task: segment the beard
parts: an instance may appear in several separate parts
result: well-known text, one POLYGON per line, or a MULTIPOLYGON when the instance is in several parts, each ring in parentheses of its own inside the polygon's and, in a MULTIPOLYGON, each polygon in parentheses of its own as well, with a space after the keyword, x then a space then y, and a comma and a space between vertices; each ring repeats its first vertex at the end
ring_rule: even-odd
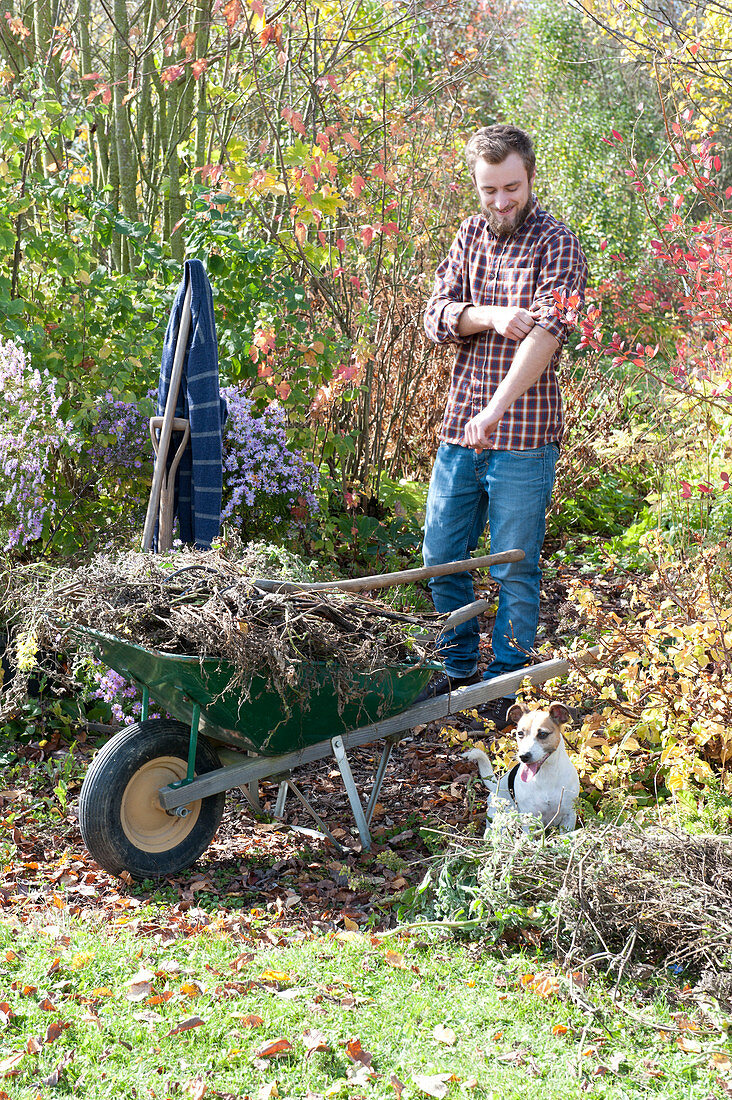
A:
POLYGON ((522 207, 518 208, 510 219, 498 217, 490 208, 483 211, 491 231, 498 237, 506 237, 514 234, 520 229, 533 209, 533 194, 530 189, 527 201, 522 207))

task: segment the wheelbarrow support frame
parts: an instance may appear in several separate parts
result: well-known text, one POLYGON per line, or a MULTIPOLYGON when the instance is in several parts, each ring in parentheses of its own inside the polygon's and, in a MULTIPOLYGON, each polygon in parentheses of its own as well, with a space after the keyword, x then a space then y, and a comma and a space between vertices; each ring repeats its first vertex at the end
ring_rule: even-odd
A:
MULTIPOLYGON (((600 652, 595 648, 573 655, 572 660, 560 658, 547 661, 472 685, 415 705, 395 716, 316 743, 300 750, 272 757, 259 756, 244 758, 198 777, 161 788, 159 794, 160 806, 170 814, 192 802, 237 787, 243 787, 250 803, 259 780, 281 779, 274 817, 283 817, 287 791, 291 791, 315 820, 322 832, 341 848, 305 796, 291 779, 292 772, 298 767, 333 755, 341 775, 363 849, 368 850, 371 844, 370 825, 393 747, 414 728, 478 706, 490 700, 512 694, 527 680, 535 685, 568 673, 571 667, 592 663, 600 652), (386 740, 374 777, 366 806, 355 782, 347 755, 348 750, 370 744, 378 740, 386 740)), ((230 760, 240 755, 228 747, 220 751, 220 756, 230 760)))

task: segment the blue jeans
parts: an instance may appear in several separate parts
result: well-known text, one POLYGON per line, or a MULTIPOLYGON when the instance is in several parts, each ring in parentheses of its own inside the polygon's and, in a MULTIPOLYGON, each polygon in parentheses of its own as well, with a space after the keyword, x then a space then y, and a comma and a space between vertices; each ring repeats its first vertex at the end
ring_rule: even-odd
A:
MULTIPOLYGON (((442 443, 438 450, 427 499, 423 558, 426 566, 465 559, 475 550, 488 520, 491 554, 519 547, 525 554, 523 561, 492 566, 489 573, 499 585, 498 609, 492 636, 493 660, 484 675, 486 679, 521 668, 529 662, 525 652, 533 649, 538 623, 541 574, 539 559, 545 533, 545 518, 553 487, 558 448, 554 443, 522 451, 488 450, 481 453, 459 445, 442 443)), ((475 618, 447 633, 439 649, 449 675, 461 678, 473 675, 478 665, 479 627, 475 618)), ((449 612, 475 599, 471 573, 462 573, 429 580, 436 611, 449 612)))

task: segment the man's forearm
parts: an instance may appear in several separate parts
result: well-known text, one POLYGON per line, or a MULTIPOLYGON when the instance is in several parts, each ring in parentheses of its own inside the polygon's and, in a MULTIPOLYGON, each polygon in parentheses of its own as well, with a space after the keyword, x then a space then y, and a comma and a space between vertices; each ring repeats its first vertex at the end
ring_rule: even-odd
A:
POLYGON ((511 367, 497 388, 488 406, 492 413, 500 417, 540 378, 560 345, 554 336, 543 328, 537 326, 523 339, 516 352, 511 367))
POLYGON ((491 307, 485 306, 477 306, 467 305, 460 315, 458 323, 458 334, 463 337, 490 330, 492 328, 491 307))
POLYGON ((497 388, 488 405, 469 421, 465 429, 465 445, 481 450, 490 445, 490 440, 504 414, 541 376, 559 347, 559 343, 553 335, 537 325, 521 342, 514 356, 511 367, 497 388))

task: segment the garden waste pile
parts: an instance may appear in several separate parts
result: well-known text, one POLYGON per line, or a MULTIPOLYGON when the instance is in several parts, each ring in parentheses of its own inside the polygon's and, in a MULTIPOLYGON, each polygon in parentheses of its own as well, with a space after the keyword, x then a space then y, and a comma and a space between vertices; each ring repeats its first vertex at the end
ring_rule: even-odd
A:
POLYGON ((433 655, 434 645, 423 633, 431 625, 433 634, 438 617, 400 614, 378 600, 333 590, 268 591, 251 570, 251 561, 227 559, 220 551, 199 552, 184 550, 161 556, 132 552, 111 556, 99 555, 75 570, 55 570, 49 576, 42 567, 24 567, 14 571, 5 600, 7 617, 13 625, 16 659, 19 651, 48 648, 57 652, 83 643, 83 637, 74 627, 88 627, 157 651, 219 659, 232 665, 231 685, 246 699, 253 676, 265 678, 268 688, 295 701, 305 701, 313 663, 324 661, 333 672, 334 688, 341 699, 340 670, 367 676, 388 666, 422 663, 433 655))
POLYGON ((510 819, 505 829, 492 829, 484 839, 454 836, 446 851, 435 860, 416 896, 416 913, 468 934, 501 936, 511 927, 529 929, 571 966, 591 962, 612 970, 636 963, 680 969, 706 981, 709 991, 727 999, 732 998, 732 836, 690 834, 678 829, 656 827, 645 830, 634 824, 588 825, 572 834, 551 836, 533 844, 510 819))

